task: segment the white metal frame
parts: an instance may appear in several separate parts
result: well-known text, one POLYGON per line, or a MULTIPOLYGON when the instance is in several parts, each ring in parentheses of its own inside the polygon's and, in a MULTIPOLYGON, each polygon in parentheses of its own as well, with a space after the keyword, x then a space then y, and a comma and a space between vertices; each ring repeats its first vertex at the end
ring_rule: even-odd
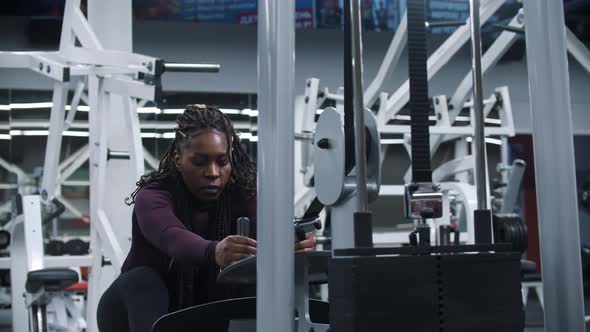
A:
MULTIPOLYGON (((32 179, 19 167, 7 161, 0 157, 0 167, 4 169, 8 172, 16 175, 16 183, 0 183, 0 190, 14 190, 18 193, 23 194, 28 194, 29 192, 27 187, 32 186, 32 179)), ((11 200, 9 200, 0 204, 0 213, 6 213, 11 212, 11 200)))
MULTIPOLYGON (((0 190, 13 190, 19 194, 23 195, 30 194, 33 190, 31 189, 35 186, 34 182, 28 174, 27 174, 18 166, 8 162, 0 157, 0 167, 11 173, 16 175, 16 183, 0 183, 0 190)), ((8 200, 0 204, 0 213, 10 213, 12 209, 12 200, 8 200)), ((5 229, 10 229, 12 224, 12 220, 1 227, 5 229)))
MULTIPOLYGON (((513 136, 515 132, 509 93, 507 87, 499 87, 487 101, 484 111, 487 117, 493 107, 499 110, 499 119, 489 119, 501 125, 498 127, 488 127, 490 136, 508 137, 513 136)), ((431 127, 432 137, 437 133, 445 138, 439 142, 463 139, 473 135, 473 126, 451 126, 449 112, 445 96, 438 96, 433 99, 438 101, 435 105, 435 113, 438 115, 433 118, 437 122, 431 127)), ((448 179, 462 172, 473 173, 475 166, 472 156, 460 155, 456 159, 434 170, 433 176, 441 180, 448 179)), ((474 237, 472 224, 473 220, 472 216, 475 207, 471 205, 471 195, 475 195, 474 184, 465 183, 458 188, 450 183, 451 187, 457 191, 464 204, 472 212, 465 214, 465 220, 467 231, 461 235, 461 240, 473 244, 474 237)), ((407 242, 407 235, 411 230, 384 232, 380 230, 374 234, 374 241, 375 245, 397 244, 407 242)), ((404 196, 403 185, 382 185, 379 195, 384 196, 404 196)), ((395 125, 393 133, 404 134, 405 138, 401 142, 409 148, 409 125, 395 125)), ((315 111, 306 108, 304 112, 308 118, 313 118, 315 111)), ((412 177, 409 168, 405 175, 406 183, 412 177)), ((306 171, 313 170, 313 166, 307 165, 306 171)), ((436 224, 443 224, 445 220, 438 220, 436 224)), ((471 109, 472 105, 466 102, 465 106, 471 109)), ((407 118, 397 115, 398 120, 407 118)), ((308 131, 313 125, 307 124, 308 131)), ((306 174, 309 178, 314 174, 306 174)), ((443 189, 447 183, 443 182, 443 189)), ((467 119, 472 121, 472 116, 467 119)), ((303 194, 298 194, 303 198, 303 194)))
MULTIPOLYGON (((154 100, 159 92, 159 86, 149 85, 135 79, 138 73, 156 75, 161 62, 159 59, 138 54, 105 48, 80 9, 80 0, 68 0, 66 3, 59 52, 0 52, 0 67, 30 69, 54 80, 52 107, 42 186, 43 200, 49 201, 56 197, 75 213, 80 214, 59 195, 60 187, 74 171, 84 163, 86 157, 90 158, 91 174, 91 249, 93 256, 89 265, 89 258, 80 259, 84 264, 92 266, 89 286, 88 317, 94 317, 101 292, 99 283, 102 266, 102 253, 108 256, 115 270, 119 270, 126 253, 124 247, 119 241, 105 210, 110 208, 105 205, 107 156, 108 115, 112 105, 108 105, 111 94, 124 95, 122 108, 125 113, 125 124, 130 143, 130 160, 135 180, 144 173, 144 149, 141 143, 140 127, 137 112, 136 99, 154 100), (88 126, 90 145, 82 149, 59 165, 59 159, 63 131, 71 127, 80 99, 87 99, 90 109, 88 126), (66 98, 71 82, 75 83, 76 90, 70 111, 66 118, 65 110, 66 98), (88 98, 83 93, 84 87, 88 90, 88 98), (76 46, 77 40, 82 46, 76 46)), ((93 318, 89 323, 88 332, 96 332, 96 326, 93 318)), ((125 1, 115 3, 122 8, 130 4, 125 1)), ((75 262, 65 260, 58 263, 71 264, 75 262)), ((101 7, 93 6, 88 10, 97 10, 101 7)), ((25 331, 28 327, 23 327, 14 330, 25 331)))
MULTIPOLYGON (((454 56, 469 39, 469 20, 466 20, 466 24, 458 28, 429 58, 427 63, 428 81, 454 56)), ((390 97, 388 98, 387 103, 382 103, 378 113, 378 123, 382 125, 387 123, 389 119, 393 118, 409 101, 409 79, 390 97)), ((488 0, 482 4, 480 16, 480 24, 484 24, 501 6, 505 0, 488 0)))
MULTIPOLYGON (((93 240, 93 264, 99 271, 99 248, 105 249, 115 266, 120 266, 122 253, 104 212, 105 176, 107 150, 106 143, 106 122, 109 110, 108 94, 123 94, 132 98, 153 99, 156 92, 154 87, 118 75, 138 73, 154 74, 158 65, 157 59, 137 54, 105 49, 93 31, 80 9, 80 0, 69 0, 66 4, 66 9, 59 52, 0 53, 0 66, 16 68, 27 68, 54 79, 54 111, 56 120, 52 121, 53 135, 47 151, 58 151, 64 124, 59 122, 63 117, 65 83, 72 77, 82 76, 87 78, 91 112, 90 129, 90 160, 95 170, 91 176, 92 189, 91 200, 97 205, 92 216, 94 232, 99 234, 93 240), (82 48, 75 45, 76 38, 81 42, 82 48)), ((292 330, 292 282, 286 282, 291 286, 285 287, 283 283, 277 288, 278 278, 269 272, 280 273, 288 281, 293 279, 291 258, 282 262, 271 260, 275 264, 260 268, 258 272, 268 272, 268 279, 266 274, 260 273, 261 277, 274 286, 275 295, 270 290, 260 294, 268 298, 267 311, 258 310, 265 315, 258 326, 292 330), (282 271, 272 267, 286 267, 282 271)), ((292 20, 285 20, 286 28, 276 24, 278 15, 289 17, 287 11, 292 12, 293 0, 276 2, 260 1, 261 19, 261 23, 272 24, 260 32, 260 49, 264 51, 269 47, 275 47, 267 59, 269 67, 277 69, 275 61, 289 55, 290 48, 279 49, 277 44, 269 45, 265 42, 281 40, 273 37, 293 34, 292 20)), ((408 134, 408 128, 387 125, 388 121, 398 114, 409 98, 409 90, 407 81, 389 99, 382 93, 378 98, 382 99, 379 121, 382 133, 408 134)), ((468 39, 468 29, 466 25, 457 30, 428 60, 428 71, 429 79, 439 71, 468 39)), ((279 257, 290 257, 283 235, 292 233, 286 228, 271 228, 277 240, 261 241, 261 246, 274 255, 274 249, 281 249, 279 257)), ((380 68, 378 77, 385 77, 399 57, 399 45, 405 36, 401 31, 386 54, 388 64, 380 68)), ((431 133, 442 135, 473 135, 473 129, 454 126, 450 123, 444 126, 434 126, 431 133)), ((504 0, 491 0, 484 2, 481 11, 481 21, 482 25, 502 4, 504 0)), ((133 140, 132 160, 138 175, 141 170, 139 166, 143 149, 133 140)), ((45 175, 57 180, 58 158, 49 158, 45 175)), ((567 44, 574 48, 572 52, 577 59, 587 59, 587 50, 581 49, 569 38, 567 44)), ((288 88, 293 77, 276 75, 272 69, 269 82, 282 82, 288 88)), ((55 196, 56 185, 52 180, 43 178, 48 200, 55 196)), ((368 102, 375 100, 377 88, 372 88, 382 84, 377 80, 365 97, 368 102)), ((510 131, 488 128, 488 135, 510 135, 510 131)), ((138 135, 139 124, 130 116, 128 126, 138 135)), ((129 103, 123 106, 131 113, 134 108, 132 99, 128 99, 129 103)), ((262 193, 277 184, 271 182, 262 186, 262 193)), ((325 98, 339 99, 338 95, 332 95, 326 90, 325 98)), ((266 126, 260 132, 272 133, 271 126, 266 126)), ((397 188, 383 187, 383 191, 397 192, 397 188)), ((460 100, 454 96, 450 101, 464 106, 460 100)), ((273 110, 279 110, 277 99, 270 100, 266 103, 277 102, 273 110)), ((96 307, 89 304, 89 313, 94 314, 96 307)), ((91 301, 96 302, 98 294, 93 292, 91 301)), ((585 60, 580 60, 585 69, 590 68, 585 60)), ((289 203, 282 202, 282 207, 289 206, 293 200, 289 198, 289 203)), ((279 188, 288 193, 291 185, 279 188)), ((90 324, 89 331, 96 332, 96 326, 90 324)), ((470 189, 464 189, 467 197, 476 197, 468 193, 470 189)), ((269 123, 276 123, 278 119, 270 118, 269 123)), ((285 154, 278 152, 272 158, 285 154)), ((261 220, 272 221, 268 216, 261 220)), ((460 191, 451 184, 449 188, 460 191)), ((271 139, 270 135, 260 141, 271 139)), ((288 94, 288 105, 292 104, 288 94)), ((281 125, 289 125, 288 120, 281 125)))
MULTIPOLYGON (((442 142, 463 139, 474 136, 473 113, 473 102, 466 100, 472 86, 471 72, 469 71, 450 99, 443 95, 433 97, 435 117, 431 118, 436 123, 430 127, 431 139, 431 153, 434 154, 442 142), (468 120, 470 124, 466 126, 458 126, 459 112, 466 108, 470 109, 468 120)), ((410 128, 409 124, 389 124, 390 119, 409 120, 409 117, 397 114, 409 101, 409 84, 407 80, 390 98, 384 93, 379 94, 380 108, 377 115, 379 130, 382 134, 402 134, 405 139, 389 141, 404 144, 409 154, 410 128)), ((499 109, 499 119, 486 119, 486 122, 494 124, 486 126, 486 136, 495 136, 501 139, 515 135, 514 123, 508 87, 499 87, 484 103, 484 117, 487 118, 493 108, 499 109)), ((404 25, 400 25, 394 36, 376 76, 365 92, 366 105, 370 105, 375 101, 378 89, 382 89, 384 78, 393 70, 404 47, 407 32, 404 25)), ((428 61, 428 75, 430 80, 469 39, 469 18, 465 25, 458 28, 431 56, 428 61)), ((326 88, 322 93, 322 98, 313 98, 319 94, 319 79, 309 79, 305 91, 306 104, 304 108, 296 111, 304 113, 302 131, 313 132, 316 126, 313 120, 317 110, 325 99, 333 99, 339 106, 343 99, 341 90, 332 94, 326 88)), ((503 31, 482 58, 482 69, 484 73, 493 67, 517 39, 518 33, 503 31)), ((480 24, 484 24, 505 1, 490 0, 483 3, 480 14, 480 24)), ((310 179, 313 174, 313 166, 306 156, 311 152, 302 146, 302 171, 305 175, 304 179, 310 179)), ((401 235, 389 232, 385 234, 376 234, 375 244, 379 244, 381 240, 390 244, 392 239, 404 238, 402 242, 406 242, 406 231, 401 235)), ((383 185, 379 195, 404 195, 401 186, 383 185)), ((457 155, 459 167, 470 168, 473 173, 476 167, 473 158, 462 159, 466 155, 457 155)), ((508 25, 515 28, 521 28, 525 25, 521 9, 508 25)), ((447 168, 435 170, 435 174, 451 171, 448 175, 456 174, 447 168)), ((407 183, 411 177, 409 168, 404 177, 407 183)), ((468 241, 473 241, 473 233, 464 235, 468 241)), ((473 219, 468 215, 466 222, 471 225, 473 219)), ((488 186, 487 190, 488 204, 490 203, 488 186)), ((309 180, 305 180, 305 185, 310 186, 309 180)), ((472 226, 466 227, 472 232, 472 226)))
MULTIPOLYGON (((451 98, 449 103, 445 102, 446 96, 439 96, 440 105, 435 105, 436 112, 442 116, 431 129, 431 148, 433 154, 442 142, 452 140, 456 141, 458 159, 436 170, 434 174, 441 179, 453 176, 467 180, 465 171, 473 168, 473 158, 467 155, 467 143, 457 138, 473 135, 473 127, 454 127, 460 111, 465 107, 473 108, 466 100, 472 89, 471 73, 468 73, 451 98), (448 104, 453 106, 449 112, 448 104)), ((375 78, 365 93, 365 100, 368 106, 372 105, 376 99, 380 99, 378 115, 381 133, 409 134, 409 127, 387 125, 389 120, 396 117, 409 100, 409 87, 407 81, 390 97, 383 92, 378 95, 384 80, 398 61, 406 32, 401 25, 395 35, 375 78)), ((563 26, 563 17, 554 14, 563 10, 545 10, 550 7, 563 7, 555 2, 551 4, 529 0, 528 7, 532 9, 535 2, 535 11, 529 14, 541 25, 548 25, 548 16, 560 17, 559 29, 565 29, 564 39, 566 48, 585 69, 590 73, 590 51, 575 37, 571 31, 563 26)), ((467 24, 455 32, 428 60, 428 74, 430 80, 439 70, 469 38, 467 24)), ((506 144, 506 137, 514 135, 514 126, 508 88, 503 87, 496 89, 496 94, 501 95, 500 127, 486 127, 486 135, 498 136, 506 144)), ((575 303, 582 291, 570 292, 562 296, 551 291, 552 300, 559 299, 564 303, 559 309, 553 309, 552 316, 546 319, 548 326, 559 328, 559 324, 567 320, 571 326, 579 326, 580 316, 578 308, 572 312, 563 300, 575 298, 575 303)), ((491 69, 517 39, 517 33, 504 30, 484 55, 482 59, 482 74, 491 69)), ((442 182, 443 190, 460 196, 466 210, 465 215, 472 219, 473 212, 477 207, 476 194, 473 186, 466 183, 442 182)), ((374 234, 374 242, 391 244, 407 241, 407 235, 399 232, 393 234, 374 234)), ((486 1, 482 5, 480 23, 484 24, 491 15, 502 5, 503 1, 486 1)), ((380 195, 403 195, 403 185, 382 185, 380 195)), ((308 121, 315 115, 315 110, 308 107, 303 111, 308 118, 304 122, 304 130, 313 131, 314 124, 308 121)), ((525 22, 522 9, 509 24, 511 28, 524 28, 525 22)), ((335 100, 337 105, 342 105, 342 95, 338 93, 330 93, 326 88, 323 92, 323 98, 335 100)), ((486 116, 497 101, 493 95, 484 108, 486 116)), ((466 241, 470 243, 474 242, 473 231, 468 229, 466 241)), ((545 250, 548 257, 559 250, 545 250)), ((567 264, 562 260, 568 269, 575 271, 573 264, 567 264)), ((567 79, 559 81, 562 87, 568 85, 567 79)), ((313 171, 312 167, 303 163, 303 169, 313 171)), ((407 138, 394 142, 407 145, 407 138)), ((306 97, 315 92, 306 89, 306 97)), ((564 102, 570 99, 561 97, 556 99, 564 102)), ((571 278, 578 278, 579 273, 572 273, 571 278)), ((577 250, 575 257, 579 255, 579 247, 568 251, 577 250)), ((567 72, 567 66, 560 68, 562 72, 567 72)), ((578 217, 571 217, 569 221, 574 222, 578 217)), ((569 186, 568 194, 576 186, 569 186)), ((553 36, 544 36, 562 42, 553 36)), ((472 227, 473 223, 468 221, 467 225, 472 227)), ((506 163, 505 154, 503 150, 503 159, 506 163)), ((547 83, 553 79, 543 79, 547 83)), ((568 209, 569 214, 576 209, 568 209)), ((316 105, 318 109, 323 100, 316 105)), ((534 70, 529 64, 529 71, 534 70)), ((553 272, 562 270, 554 268, 553 272)), ((575 198, 567 202, 575 202, 575 198)), ((560 283, 567 285, 569 281, 560 283)), ((550 292, 545 288, 544 293, 550 292)))
POLYGON ((590 51, 574 34, 570 29, 566 27, 566 43, 567 49, 572 56, 577 60, 588 73, 590 73, 590 51))
POLYGON ((15 216, 10 232, 12 237, 10 248, 11 256, 9 262, 11 277, 12 311, 12 329, 15 331, 29 331, 27 306, 25 302, 25 285, 27 272, 33 270, 44 268, 43 255, 43 246, 42 233, 40 228, 41 224, 41 201, 39 196, 23 196, 22 203, 23 213, 15 216))
MULTIPOLYGON (((90 256, 44 256, 41 208, 42 200, 38 195, 23 195, 22 200, 22 213, 16 215, 11 225, 10 231, 12 238, 10 249, 11 257, 0 258, 0 268, 10 269, 11 277, 11 293, 13 325, 13 331, 28 331, 28 320, 29 312, 25 295, 25 285, 27 273, 31 271, 55 267, 72 267, 89 266, 91 262, 90 256)), ((75 332, 80 331, 86 325, 85 321, 80 315, 79 309, 74 306, 71 300, 57 294, 53 298, 48 311, 55 313, 55 317, 51 317, 50 322, 59 323, 69 322, 64 315, 67 311, 75 320, 75 326, 62 326, 52 325, 53 328, 67 328, 67 331, 75 332)))

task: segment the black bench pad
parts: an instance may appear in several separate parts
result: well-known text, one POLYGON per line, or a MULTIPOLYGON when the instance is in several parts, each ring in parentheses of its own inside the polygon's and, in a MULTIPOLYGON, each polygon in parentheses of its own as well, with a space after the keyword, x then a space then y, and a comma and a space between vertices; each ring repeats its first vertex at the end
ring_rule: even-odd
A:
POLYGON ((73 270, 66 268, 50 268, 38 270, 28 272, 25 288, 28 293, 34 293, 38 291, 43 287, 45 291, 52 292, 61 291, 79 281, 78 274, 73 270))
MULTIPOLYGON (((188 308, 165 315, 158 319, 152 328, 152 332, 192 332, 196 330, 210 332, 227 331, 227 325, 229 320, 252 320, 256 319, 256 297, 247 297, 245 298, 237 298, 209 303, 188 308)), ((309 300, 309 311, 310 317, 313 322, 327 324, 329 321, 329 303, 311 299, 309 300)))

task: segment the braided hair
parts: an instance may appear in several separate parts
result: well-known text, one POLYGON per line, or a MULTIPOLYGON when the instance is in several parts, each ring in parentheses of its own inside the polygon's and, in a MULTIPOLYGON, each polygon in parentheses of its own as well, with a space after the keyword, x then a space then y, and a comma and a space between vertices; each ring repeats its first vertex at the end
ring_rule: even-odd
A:
POLYGON ((128 206, 133 204, 139 190, 149 184, 165 182, 171 180, 181 180, 180 174, 175 166, 174 160, 175 156, 186 142, 196 134, 208 129, 215 129, 225 134, 227 142, 232 170, 228 186, 248 192, 256 192, 256 168, 245 149, 240 143, 239 136, 233 127, 231 120, 215 106, 208 106, 196 104, 187 106, 183 114, 177 118, 177 126, 174 139, 169 145, 160 162, 158 169, 151 172, 141 177, 139 181, 136 183, 137 187, 131 195, 125 200, 128 206))
MULTIPOLYGON (((245 149, 242 145, 230 119, 216 107, 196 104, 198 105, 188 105, 182 115, 177 118, 177 127, 175 131, 175 136, 165 152, 157 169, 141 177, 136 184, 136 188, 125 201, 128 206, 134 204, 138 193, 141 189, 149 185, 155 185, 169 190, 175 199, 175 205, 176 214, 188 230, 193 231, 191 209, 192 196, 186 187, 174 161, 176 156, 194 136, 206 130, 213 129, 223 133, 226 137, 228 149, 228 158, 232 169, 229 181, 219 198, 216 205, 217 210, 216 221, 209 235, 209 239, 221 240, 230 234, 231 203, 231 193, 239 191, 247 195, 256 193, 256 168, 245 149)), ((177 263, 174 283, 179 286, 172 297, 172 308, 178 309, 193 305, 195 276, 198 268, 177 263)), ((170 264, 169 273, 173 265, 173 260, 170 264)))

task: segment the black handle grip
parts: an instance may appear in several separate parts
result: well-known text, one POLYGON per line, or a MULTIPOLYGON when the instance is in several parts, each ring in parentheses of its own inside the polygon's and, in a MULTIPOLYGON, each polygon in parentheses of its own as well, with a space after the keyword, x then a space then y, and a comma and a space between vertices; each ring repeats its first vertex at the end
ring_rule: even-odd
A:
POLYGON ((245 217, 241 217, 237 219, 237 234, 243 236, 249 237, 250 231, 250 222, 249 218, 245 217))
POLYGON ((301 228, 295 227, 295 234, 298 242, 305 240, 306 236, 306 232, 301 228))
POLYGON ((306 234, 315 230, 318 230, 322 228, 321 223, 319 219, 315 218, 314 219, 300 220, 296 220, 294 224, 295 232, 296 237, 298 241, 302 241, 306 239, 306 234))

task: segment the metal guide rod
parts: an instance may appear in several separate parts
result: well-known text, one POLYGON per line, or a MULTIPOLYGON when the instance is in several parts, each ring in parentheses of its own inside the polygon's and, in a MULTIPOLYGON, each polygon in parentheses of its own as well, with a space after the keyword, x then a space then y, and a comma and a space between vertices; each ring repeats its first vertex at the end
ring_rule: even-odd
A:
POLYGON ((353 72, 353 87, 352 92, 353 94, 355 145, 356 172, 358 208, 359 212, 368 212, 367 185, 367 170, 366 155, 364 110, 363 95, 363 86, 362 77, 363 73, 361 24, 360 15, 360 0, 348 0, 352 2, 350 7, 351 13, 350 18, 352 46, 352 67, 348 69, 353 72))
POLYGON ((459 21, 455 20, 457 21, 429 21, 425 22, 425 24, 426 28, 430 28, 447 27, 455 27, 464 25, 467 23, 464 21, 459 21))
POLYGON ((183 72, 214 73, 219 72, 221 66, 218 64, 202 64, 180 63, 164 63, 164 72, 183 72))
POLYGON ((345 174, 349 174, 354 167, 356 162, 355 157, 354 132, 354 97, 353 93, 347 93, 354 89, 354 73, 352 69, 354 65, 352 51, 354 47, 352 44, 352 20, 351 15, 352 11, 351 7, 352 3, 351 0, 346 0, 343 5, 344 27, 343 26, 344 31, 343 70, 344 78, 343 82, 344 88, 343 100, 344 112, 345 156, 345 174))
POLYGON ((473 93, 474 121, 474 146, 475 166, 477 170, 475 180, 477 196, 477 206, 479 210, 484 210, 488 209, 487 203, 486 180, 486 172, 485 170, 487 166, 484 127, 483 98, 482 83, 481 56, 481 34, 479 8, 480 10, 479 0, 470 0, 470 22, 471 36, 472 58, 473 93))

